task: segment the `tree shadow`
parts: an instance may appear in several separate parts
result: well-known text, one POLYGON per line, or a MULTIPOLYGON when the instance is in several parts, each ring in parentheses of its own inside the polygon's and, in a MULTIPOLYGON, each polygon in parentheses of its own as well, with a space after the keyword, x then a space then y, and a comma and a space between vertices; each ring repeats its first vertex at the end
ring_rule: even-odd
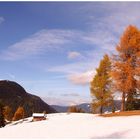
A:
POLYGON ((32 121, 28 121, 28 119, 23 119, 15 122, 11 122, 11 124, 9 124, 10 126, 19 124, 24 123, 29 123, 33 121, 31 120, 32 121))
POLYGON ((128 133, 130 130, 124 130, 126 131, 119 132, 115 132, 109 135, 102 136, 96 137, 92 137, 92 139, 113 139, 120 138, 124 138, 124 135, 128 133))

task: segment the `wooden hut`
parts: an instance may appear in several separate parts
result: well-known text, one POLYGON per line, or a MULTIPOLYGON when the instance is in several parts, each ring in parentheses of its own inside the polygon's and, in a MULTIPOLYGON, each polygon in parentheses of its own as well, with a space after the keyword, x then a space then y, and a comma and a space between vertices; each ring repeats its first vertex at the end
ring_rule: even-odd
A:
POLYGON ((46 114, 42 113, 33 113, 32 118, 33 116, 33 121, 37 121, 46 120, 46 114))

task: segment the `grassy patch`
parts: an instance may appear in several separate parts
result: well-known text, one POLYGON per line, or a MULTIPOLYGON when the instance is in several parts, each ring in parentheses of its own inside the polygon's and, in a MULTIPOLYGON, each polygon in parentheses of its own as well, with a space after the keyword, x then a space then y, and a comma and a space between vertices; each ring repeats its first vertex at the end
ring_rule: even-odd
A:
POLYGON ((112 117, 123 116, 127 116, 140 115, 140 110, 135 110, 133 111, 129 111, 119 112, 107 114, 103 114, 100 116, 107 117, 112 117))

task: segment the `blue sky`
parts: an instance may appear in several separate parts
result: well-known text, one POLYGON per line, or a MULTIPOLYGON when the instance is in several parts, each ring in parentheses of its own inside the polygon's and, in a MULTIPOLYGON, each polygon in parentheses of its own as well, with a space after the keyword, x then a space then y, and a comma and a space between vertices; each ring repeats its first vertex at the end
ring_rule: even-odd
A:
POLYGON ((96 67, 98 66, 100 60, 105 53, 110 54, 115 53, 115 47, 119 40, 120 36, 126 27, 130 24, 140 27, 140 2, 0 2, 0 60, 1 66, 0 75, 0 79, 6 79, 18 82, 20 84, 25 88, 27 92, 35 94, 43 98, 47 103, 52 104, 67 105, 76 104, 84 102, 90 102, 91 98, 90 96, 89 83, 94 76, 96 67))

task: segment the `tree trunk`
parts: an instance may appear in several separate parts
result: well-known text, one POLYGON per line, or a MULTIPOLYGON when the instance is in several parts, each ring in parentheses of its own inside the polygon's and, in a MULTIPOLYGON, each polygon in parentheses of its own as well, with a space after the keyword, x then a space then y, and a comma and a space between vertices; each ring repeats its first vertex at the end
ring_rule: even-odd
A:
POLYGON ((125 111, 125 92, 123 92, 122 95, 122 100, 121 107, 121 111, 125 111))
POLYGON ((100 114, 104 113, 103 112, 103 106, 101 106, 100 109, 100 114))
POLYGON ((112 102, 112 113, 116 112, 115 111, 114 99, 112 102))

